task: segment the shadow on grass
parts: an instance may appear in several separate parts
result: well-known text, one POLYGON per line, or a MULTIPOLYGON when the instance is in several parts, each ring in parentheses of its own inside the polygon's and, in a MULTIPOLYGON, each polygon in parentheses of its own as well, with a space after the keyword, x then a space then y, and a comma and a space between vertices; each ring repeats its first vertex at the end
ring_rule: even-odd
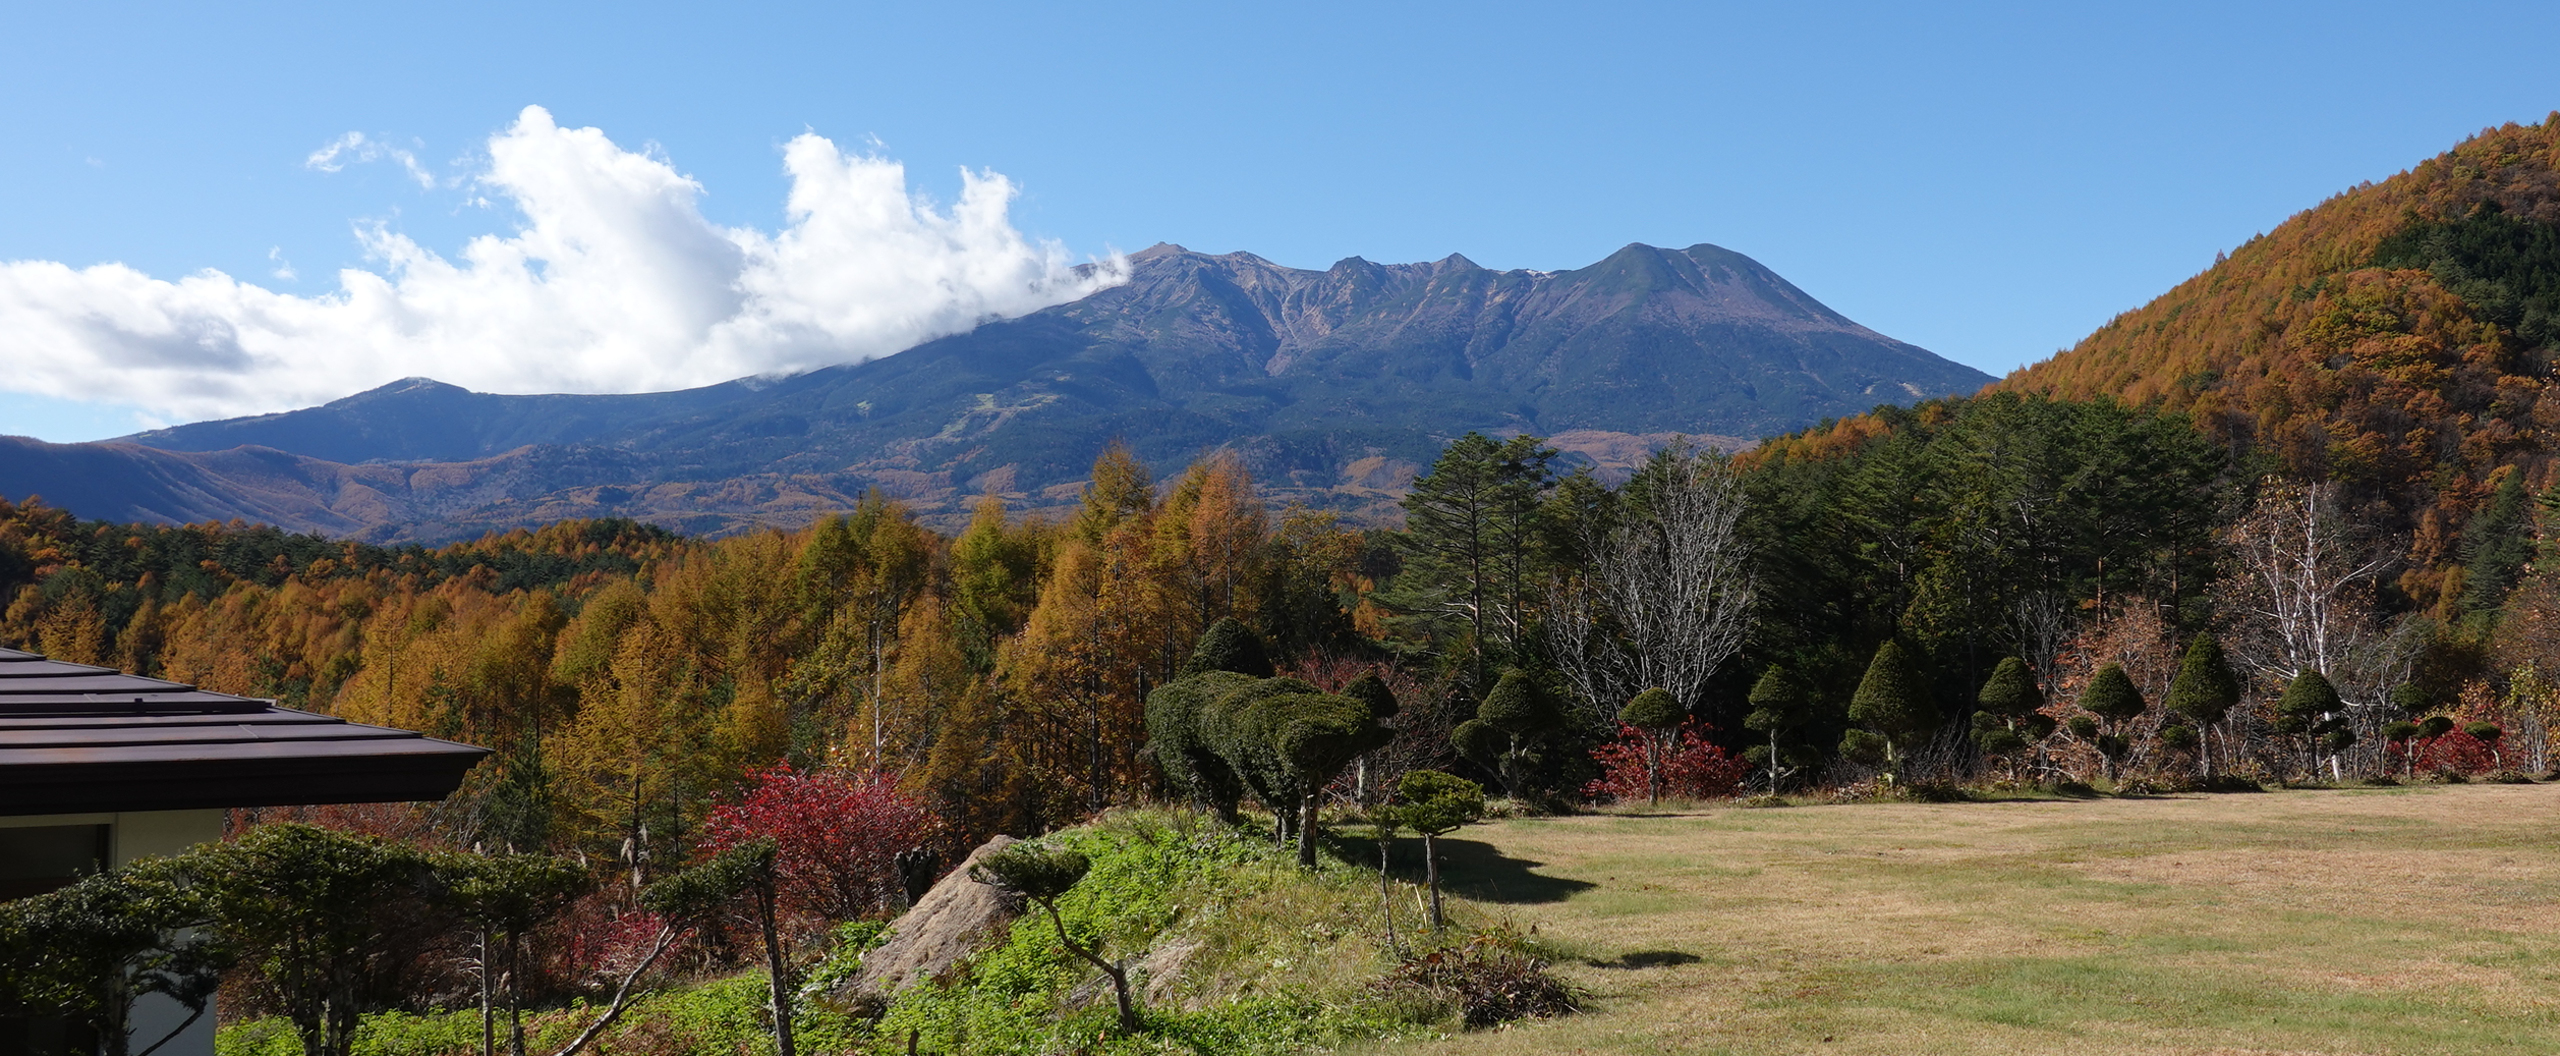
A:
MULTIPOLYGON (((1448 893, 1483 902, 1518 904, 1558 902, 1599 885, 1569 878, 1545 876, 1530 872, 1544 862, 1505 856, 1491 845, 1477 840, 1442 838, 1437 841, 1441 860, 1442 888, 1448 893)), ((1390 872, 1399 880, 1421 885, 1425 879, 1421 839, 1405 836, 1394 841, 1390 853, 1390 872)), ((1353 836, 1328 836, 1325 841, 1327 853, 1339 861, 1373 871, 1379 863, 1375 840, 1353 836)))
POLYGON ((1568 878, 1539 875, 1531 870, 1545 863, 1506 856, 1490 844, 1475 840, 1443 838, 1437 841, 1442 858, 1442 882, 1445 890, 1477 901, 1510 904, 1559 902, 1598 885, 1568 878))
POLYGON ((1668 950, 1626 952, 1613 960, 1593 960, 1586 962, 1595 968, 1610 969, 1636 969, 1686 965, 1701 961, 1699 956, 1685 952, 1668 950))

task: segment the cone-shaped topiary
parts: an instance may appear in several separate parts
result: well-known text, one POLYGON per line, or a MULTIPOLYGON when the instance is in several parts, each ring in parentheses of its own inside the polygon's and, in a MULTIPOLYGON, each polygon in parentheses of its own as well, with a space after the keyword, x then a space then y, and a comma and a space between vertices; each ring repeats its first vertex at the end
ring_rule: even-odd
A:
POLYGON ((1211 625, 1203 634, 1181 672, 1186 675, 1215 671, 1228 671, 1260 678, 1271 678, 1274 672, 1259 636, 1239 621, 1231 617, 1222 619, 1211 625))
POLYGON ((1533 736, 1544 732, 1553 726, 1558 718, 1553 702, 1539 685, 1525 673, 1515 669, 1505 673, 1479 707, 1477 718, 1515 736, 1533 736))
POLYGON ((2033 674, 2021 658, 2003 657, 1976 697, 1980 708, 1972 719, 1973 740, 1986 756, 2003 757, 2025 749, 2032 742, 2051 732, 2051 720, 2039 712, 2046 700, 2033 674))
POLYGON ((1898 765, 1901 746, 1931 730, 1939 721, 1903 648, 1890 639, 1878 648, 1849 705, 1850 720, 1883 737, 1887 765, 1898 765))
POLYGON ((2072 724, 2073 732, 2097 749, 2103 760, 2110 780, 2132 746, 2127 738, 2104 727, 2111 726, 2119 730, 2146 709, 2146 703, 2119 664, 2111 663, 2099 667, 2079 699, 2078 706, 2104 722, 2090 721, 2084 730, 2081 717, 2075 717, 2072 724))
POLYGON ((1633 697, 1619 712, 1617 718, 1624 724, 1646 730, 1665 730, 1677 727, 1686 719, 1686 712, 1666 689, 1656 687, 1647 689, 1633 697))
POLYGON ((2218 724, 2239 701, 2241 689, 2218 642, 2210 633, 2198 633, 2191 642, 2164 702, 2169 710, 2205 725, 2218 724))
POLYGON ((1808 722, 1812 697, 1800 681, 1783 667, 1770 664, 1751 689, 1746 699, 1751 709, 1744 719, 1744 727, 1767 736, 1767 743, 1753 746, 1746 754, 1748 760, 1766 769, 1771 793, 1777 792, 1793 766, 1809 765, 1819 759, 1818 749, 1798 742, 1797 731, 1808 722))
POLYGON ((2078 702, 2082 708, 2108 722, 2120 725, 2139 716, 2148 706, 2120 664, 2110 663, 2100 667, 2084 690, 2078 702))
POLYGON ((2316 771, 2317 753, 2323 750, 2333 753, 2341 751, 2355 743, 2355 734, 2342 714, 2343 704, 2332 683, 2316 670, 2305 668, 2293 679, 2277 702, 2275 732, 2304 738, 2311 768, 2316 771))
POLYGON ((1809 695, 1800 682, 1781 666, 1772 664, 1768 667, 1749 692, 1746 699, 1752 710, 1744 721, 1745 727, 1755 731, 1774 733, 1800 725, 1810 702, 1809 695))
POLYGON ((1493 770, 1513 797, 1523 799, 1532 796, 1531 779, 1544 759, 1539 747, 1564 721, 1551 696, 1532 677, 1516 669, 1505 672, 1477 709, 1475 718, 1452 731, 1452 742, 1462 755, 1493 770))
POLYGON ((2046 700, 2031 670, 2022 659, 2012 656, 2003 658, 1996 666, 1977 696, 1977 702, 1983 712, 2009 720, 2037 713, 2045 706, 2046 700))

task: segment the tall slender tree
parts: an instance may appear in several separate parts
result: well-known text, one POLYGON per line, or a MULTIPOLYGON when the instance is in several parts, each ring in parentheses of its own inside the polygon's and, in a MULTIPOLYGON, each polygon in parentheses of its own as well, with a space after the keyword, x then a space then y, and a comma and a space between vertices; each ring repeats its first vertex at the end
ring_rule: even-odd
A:
POLYGON ((1767 737, 1765 743, 1752 746, 1745 757, 1762 766, 1768 777, 1770 794, 1781 792, 1785 779, 1796 770, 1819 761, 1818 750, 1796 739, 1811 719, 1812 696, 1800 680, 1784 668, 1774 664, 1767 667, 1751 689, 1747 699, 1751 709, 1745 719, 1744 726, 1767 737))
POLYGON ((1467 647, 1476 651, 1476 678, 1481 684, 1486 672, 1485 648, 1512 646, 1525 626, 1537 553, 1540 506, 1553 481, 1548 465, 1558 452, 1527 434, 1500 442, 1471 431, 1445 448, 1428 473, 1417 479, 1403 502, 1409 529, 1398 538, 1414 588, 1398 583, 1407 607, 1424 616, 1463 622, 1467 647))
POLYGON ((1896 641, 1888 640, 1878 647, 1849 704, 1849 717, 1880 741, 1882 763, 1889 773, 1899 777, 1910 749, 1940 721, 1905 650, 1896 641))
POLYGON ((2200 741, 2197 755, 2207 776, 2212 774, 2211 734, 2240 701, 2241 689, 2219 642, 2210 632, 2199 632, 2191 641, 2164 702, 2167 708, 2195 723, 2200 741))

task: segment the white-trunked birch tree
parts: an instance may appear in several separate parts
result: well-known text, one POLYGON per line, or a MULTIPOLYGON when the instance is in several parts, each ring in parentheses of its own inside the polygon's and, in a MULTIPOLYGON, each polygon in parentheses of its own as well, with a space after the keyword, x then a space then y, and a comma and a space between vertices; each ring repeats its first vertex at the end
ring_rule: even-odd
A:
MULTIPOLYGON (((2252 510, 2227 531, 2229 571, 2222 584, 2222 606, 2231 625, 2229 652, 2268 700, 2306 671, 2318 672, 2334 685, 2361 742, 2378 744, 2381 725, 2390 718, 2389 692, 2407 676, 2417 643, 2406 628, 2386 628, 2374 604, 2371 581, 2394 563, 2386 552, 2360 547, 2341 508, 2336 483, 2308 484, 2269 477, 2261 486, 2252 510)), ((2327 761, 2333 779, 2344 777, 2342 753, 2330 752, 2327 761)))
POLYGON ((1615 713, 1617 705, 1652 686, 1667 689, 1689 714, 1697 714, 1707 682, 1742 643, 1754 592, 1747 545, 1737 530, 1746 498, 1727 456, 1680 441, 1658 453, 1626 490, 1631 496, 1617 525, 1585 544, 1591 560, 1583 574, 1556 585, 1547 621, 1555 660, 1594 722, 1615 713))

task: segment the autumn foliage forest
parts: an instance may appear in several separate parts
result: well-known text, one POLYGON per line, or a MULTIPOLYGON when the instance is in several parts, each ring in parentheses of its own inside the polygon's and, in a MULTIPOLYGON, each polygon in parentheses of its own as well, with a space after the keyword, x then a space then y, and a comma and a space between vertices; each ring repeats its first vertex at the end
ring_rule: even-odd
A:
MULTIPOLYGON (((414 833, 448 845, 571 852, 629 873, 632 887, 699 857, 773 766, 856 775, 921 803, 945 856, 996 833, 1031 835, 1174 793, 1146 737, 1149 696, 1182 676, 1204 633, 1229 618, 1249 629, 1276 671, 1331 694, 1372 673, 1394 694, 1393 739, 1341 773, 1324 803, 1356 811, 1416 768, 1453 770, 1539 810, 1652 795, 1966 795, 1966 789, 2205 790, 2281 782, 2525 779, 2550 770, 2560 710, 2560 561, 2547 560, 2560 500, 2548 447, 2560 428, 2560 113, 2539 125, 2497 128, 2409 171, 2310 209, 2069 351, 1972 397, 1886 408, 1725 454, 1673 445, 1628 480, 1600 480, 1530 436, 1454 438, 1405 501, 1401 525, 1353 525, 1305 508, 1272 509, 1240 461, 1220 453, 1163 475, 1116 447, 1099 453, 1080 507, 1064 518, 1015 517, 991 497, 956 537, 929 531, 889 497, 798 529, 701 540, 626 521, 567 522, 445 547, 389 549, 236 524, 171 527, 88 522, 34 500, 0 505, 0 642, 495 748, 458 796, 413 818, 414 833)), ((858 916, 859 892, 828 911, 858 916)))

